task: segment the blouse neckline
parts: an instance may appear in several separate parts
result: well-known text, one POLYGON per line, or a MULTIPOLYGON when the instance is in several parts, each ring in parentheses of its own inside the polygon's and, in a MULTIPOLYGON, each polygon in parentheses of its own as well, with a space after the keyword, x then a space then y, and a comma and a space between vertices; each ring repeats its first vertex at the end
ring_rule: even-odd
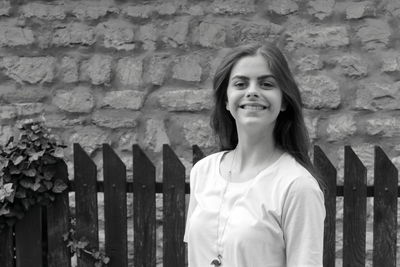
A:
POLYGON ((255 181, 259 176, 265 172, 266 172, 275 168, 284 157, 288 153, 284 152, 283 152, 277 160, 276 160, 271 164, 263 169, 257 174, 253 177, 247 180, 243 181, 229 181, 225 178, 222 176, 221 172, 221 168, 220 168, 223 156, 231 150, 227 150, 221 152, 216 162, 217 166, 218 179, 222 179, 221 180, 226 183, 228 182, 231 184, 245 185, 251 182, 251 181, 255 181))

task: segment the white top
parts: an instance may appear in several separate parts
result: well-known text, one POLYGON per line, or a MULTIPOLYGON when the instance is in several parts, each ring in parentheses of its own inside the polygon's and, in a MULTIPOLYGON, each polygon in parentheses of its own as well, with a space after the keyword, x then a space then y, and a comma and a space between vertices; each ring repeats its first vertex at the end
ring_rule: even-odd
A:
POLYGON ((195 164, 190 173, 190 186, 191 192, 184 239, 188 244, 188 261, 189 267, 203 267, 210 266, 211 261, 217 257, 218 251, 222 251, 222 266, 229 267, 307 267, 322 266, 323 246, 323 233, 325 213, 323 194, 316 181, 307 170, 303 167, 288 153, 284 153, 275 163, 263 170, 255 177, 245 182, 229 182, 220 214, 220 221, 219 234, 221 246, 219 249, 217 239, 218 218, 223 193, 228 182, 220 175, 219 166, 224 152, 216 153, 206 157, 195 164))

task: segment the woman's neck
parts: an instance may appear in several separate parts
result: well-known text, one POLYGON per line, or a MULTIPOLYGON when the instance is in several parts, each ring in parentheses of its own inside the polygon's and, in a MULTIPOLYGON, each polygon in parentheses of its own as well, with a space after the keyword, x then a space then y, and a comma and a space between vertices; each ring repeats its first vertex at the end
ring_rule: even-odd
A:
POLYGON ((256 168, 260 166, 268 165, 276 160, 283 153, 276 146, 272 130, 267 130, 259 133, 253 134, 249 134, 248 132, 244 132, 238 131, 238 142, 236 154, 236 171, 241 171, 248 168, 256 168))

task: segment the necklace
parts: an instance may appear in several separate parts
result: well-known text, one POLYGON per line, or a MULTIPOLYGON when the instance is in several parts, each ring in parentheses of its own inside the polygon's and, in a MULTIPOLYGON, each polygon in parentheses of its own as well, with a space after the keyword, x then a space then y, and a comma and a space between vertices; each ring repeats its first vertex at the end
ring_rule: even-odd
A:
MULTIPOLYGON (((232 179, 232 172, 233 164, 236 158, 237 146, 234 150, 234 152, 230 168, 228 172, 228 177, 227 182, 221 197, 221 203, 219 209, 218 215, 217 234, 217 256, 216 258, 212 260, 210 265, 213 265, 214 267, 223 265, 222 264, 222 246, 221 244, 223 235, 224 235, 225 230, 228 223, 229 217, 227 218, 222 230, 221 235, 220 237, 219 232, 221 216, 221 212, 227 190, 230 183, 232 179)), ((275 155, 275 150, 273 150, 270 156, 267 161, 268 163, 275 155)), ((265 168, 261 168, 261 170, 257 173, 256 177, 261 171, 265 168)), ((235 206, 236 202, 232 205, 235 206)))
POLYGON ((234 161, 235 161, 237 149, 235 148, 230 168, 228 172, 228 180, 226 185, 222 194, 220 207, 219 208, 218 216, 217 235, 217 254, 218 252, 217 258, 213 259, 211 263, 211 265, 217 266, 221 266, 222 264, 222 256, 221 245, 223 234, 224 234, 227 223, 227 221, 226 221, 221 234, 221 238, 219 235, 219 232, 221 216, 221 211, 225 196, 228 187, 232 177, 232 170, 234 161))

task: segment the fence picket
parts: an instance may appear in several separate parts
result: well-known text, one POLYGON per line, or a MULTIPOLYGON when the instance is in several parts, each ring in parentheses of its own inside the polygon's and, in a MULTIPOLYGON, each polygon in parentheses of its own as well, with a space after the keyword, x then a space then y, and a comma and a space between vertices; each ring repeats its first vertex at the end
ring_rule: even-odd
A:
POLYGON ((324 230, 324 249, 323 263, 324 267, 335 267, 335 244, 336 216, 336 191, 337 171, 324 153, 319 146, 314 146, 314 164, 319 173, 324 175, 320 177, 324 180, 326 188, 324 194, 325 192, 325 200, 326 214, 324 230))
POLYGON ((16 267, 22 267, 43 266, 43 262, 42 221, 42 209, 43 207, 39 205, 34 205, 36 206, 31 206, 29 211, 25 215, 23 219, 17 221, 15 228, 16 256, 16 267))
MULTIPOLYGON (((91 248, 98 250, 99 246, 98 231, 98 216, 96 179, 97 181, 97 169, 94 163, 79 144, 74 144, 74 174, 75 188, 76 210, 76 235, 79 240, 83 238, 88 241, 91 248)), ((78 257, 78 267, 93 267, 93 259, 86 254, 82 253, 80 257, 78 257)))
POLYGON ((1 239, 0 246, 0 262, 2 263, 2 267, 14 267, 14 255, 13 234, 13 227, 7 227, 0 231, 0 241, 1 239))
POLYGON ((155 197, 155 167, 137 144, 132 147, 133 153, 133 193, 134 197, 133 202, 134 212, 134 267, 156 267, 156 220, 155 197))
POLYGON ((185 249, 183 240, 185 221, 185 168, 179 159, 168 145, 163 145, 163 211, 164 216, 163 233, 163 266, 184 266, 185 262, 185 249))
POLYGON ((105 253, 110 258, 109 267, 123 267, 127 266, 127 213, 126 194, 127 190, 126 171, 126 167, 118 156, 108 144, 103 144, 104 195, 105 233, 105 253))
POLYGON ((366 198, 367 196, 366 177, 367 172, 365 167, 350 146, 345 146, 344 179, 344 207, 343 230, 343 267, 364 267, 365 265, 366 223, 366 198))
POLYGON ((197 145, 193 145, 192 147, 193 157, 193 165, 194 165, 200 160, 205 157, 204 153, 203 152, 197 145))
POLYGON ((397 239, 396 235, 397 229, 397 196, 398 192, 397 188, 398 182, 398 172, 394 165, 380 147, 375 147, 374 198, 374 225, 373 244, 374 248, 373 259, 373 265, 375 266, 396 267, 396 245, 397 239))
MULTIPOLYGON (((47 206, 47 238, 48 252, 47 256, 48 266, 67 267, 71 266, 70 252, 65 243, 63 239, 63 234, 68 233, 70 224, 69 223, 69 206, 68 189, 64 191, 64 192, 57 196, 54 202, 47 206)), ((66 183, 68 183, 68 176, 67 167, 64 162, 59 162, 56 168, 57 172, 55 174, 58 179, 60 179, 66 183)))

